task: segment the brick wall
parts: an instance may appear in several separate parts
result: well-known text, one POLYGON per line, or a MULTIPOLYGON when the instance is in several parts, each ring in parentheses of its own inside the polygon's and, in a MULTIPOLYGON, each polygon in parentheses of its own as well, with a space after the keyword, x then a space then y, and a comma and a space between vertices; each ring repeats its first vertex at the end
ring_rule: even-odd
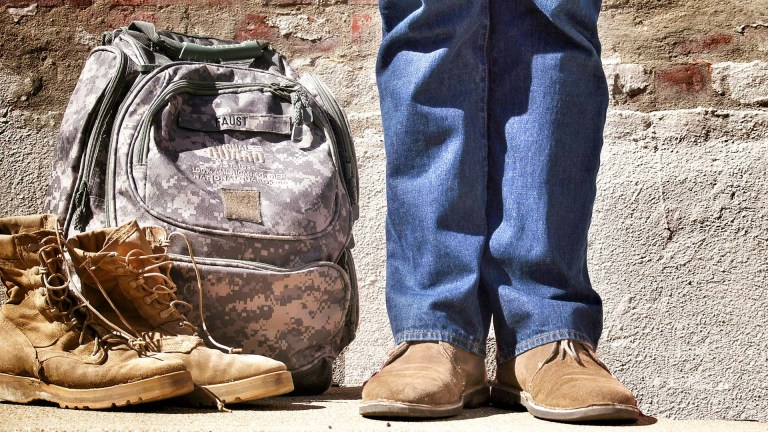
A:
POLYGON ((764 75, 759 65, 751 66, 737 77, 733 74, 741 67, 725 68, 724 62, 747 63, 767 58, 768 50, 768 25, 765 16, 768 1, 757 1, 732 3, 708 0, 698 1, 671 1, 605 0, 603 6, 600 28, 604 51, 603 56, 614 106, 645 111, 688 108, 707 106, 724 108, 761 107, 761 102, 753 97, 741 97, 730 88, 731 78, 722 77, 724 73, 743 84, 734 84, 734 90, 743 85, 751 86, 764 75))

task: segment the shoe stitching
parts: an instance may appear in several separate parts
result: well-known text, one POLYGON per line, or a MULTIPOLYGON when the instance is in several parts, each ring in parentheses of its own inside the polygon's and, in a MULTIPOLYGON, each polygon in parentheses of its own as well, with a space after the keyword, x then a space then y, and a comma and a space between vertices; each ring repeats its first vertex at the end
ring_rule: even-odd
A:
POLYGON ((605 364, 597 358, 596 354, 593 354, 590 346, 586 343, 581 341, 567 339, 565 340, 555 341, 549 355, 539 364, 537 369, 528 382, 528 394, 532 393, 534 380, 548 363, 552 363, 555 359, 565 360, 566 356, 571 357, 581 367, 586 368, 581 359, 578 352, 578 345, 582 345, 582 348, 593 361, 606 371, 609 375, 613 376, 605 364))
MULTIPOLYGON (((462 395, 466 390, 467 378, 465 373, 463 371, 462 367, 456 363, 451 355, 447 351, 444 345, 447 342, 438 342, 439 347, 450 363, 457 371, 461 375, 462 379, 462 395)), ((452 348, 457 349, 456 346, 452 348)))

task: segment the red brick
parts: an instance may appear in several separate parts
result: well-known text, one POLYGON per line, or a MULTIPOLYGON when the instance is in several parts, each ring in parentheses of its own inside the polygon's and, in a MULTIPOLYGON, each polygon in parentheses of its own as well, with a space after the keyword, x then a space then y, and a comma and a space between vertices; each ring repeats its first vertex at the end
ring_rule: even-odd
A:
POLYGON ((82 8, 89 7, 93 5, 93 0, 67 0, 67 4, 74 7, 78 8, 82 8))
POLYGON ((370 33, 373 28, 373 17, 369 14, 363 13, 358 14, 352 14, 352 21, 350 31, 353 40, 359 40, 363 39, 370 33))
POLYGON ((239 40, 275 40, 280 36, 279 29, 270 26, 267 22, 267 17, 264 15, 250 13, 246 14, 238 28, 236 38, 239 40))
POLYGON ((663 87, 670 87, 682 91, 695 93, 708 90, 710 79, 710 69, 711 65, 704 63, 699 63, 695 64, 684 64, 672 66, 668 68, 660 70, 656 73, 658 84, 663 87))
POLYGON ((712 34, 702 35, 688 40, 676 45, 675 51, 680 54, 694 54, 715 51, 729 45, 733 42, 734 38, 733 34, 718 33, 716 34, 712 34))

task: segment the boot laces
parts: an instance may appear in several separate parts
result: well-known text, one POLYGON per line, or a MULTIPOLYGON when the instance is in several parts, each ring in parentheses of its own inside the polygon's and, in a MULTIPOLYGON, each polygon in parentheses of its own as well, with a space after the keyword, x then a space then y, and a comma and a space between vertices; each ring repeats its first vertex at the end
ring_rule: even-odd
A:
POLYGON ((41 278, 45 288, 45 306, 49 313, 67 322, 69 331, 77 328, 79 332, 78 342, 82 345, 86 340, 86 336, 90 334, 95 339, 93 356, 106 349, 106 345, 114 345, 127 343, 132 347, 139 347, 131 336, 124 333, 116 326, 99 315, 86 299, 81 296, 78 290, 72 288, 73 284, 69 267, 64 255, 62 233, 56 228, 55 234, 44 238, 38 252, 38 256, 41 264, 40 269, 41 278), (102 319, 102 323, 111 329, 106 329, 96 322, 95 315, 102 319))
MULTIPOLYGON (((205 316, 203 307, 204 303, 203 288, 201 276, 193 253, 193 249, 189 241, 185 235, 179 232, 172 232, 165 241, 162 242, 164 247, 170 246, 170 240, 175 236, 181 237, 185 242, 193 268, 195 272, 198 291, 198 311, 200 318, 201 326, 210 343, 220 349, 224 350, 230 354, 243 352, 241 348, 234 348, 218 343, 209 332, 205 320, 205 316)), ((188 306, 191 310, 191 306, 188 303, 182 302, 188 306)), ((170 260, 166 255, 166 258, 170 264, 170 260)))
MULTIPOLYGON (((170 277, 170 271, 173 264, 168 253, 152 254, 144 254, 140 249, 134 249, 123 257, 116 253, 112 253, 111 257, 119 261, 131 276, 133 287, 140 287, 144 292, 143 301, 148 305, 154 304, 158 306, 160 318, 164 320, 169 319, 178 321, 179 326, 186 326, 196 331, 196 326, 188 321, 185 315, 194 308, 188 303, 178 299, 176 295, 177 286, 170 277)), ((230 347, 219 343, 212 338, 205 322, 203 307, 203 290, 201 277, 188 239, 182 233, 174 232, 160 242, 160 246, 165 248, 170 245, 170 239, 174 236, 180 236, 186 243, 197 279, 199 312, 202 328, 210 343, 218 348, 230 353, 240 353, 243 349, 230 347)), ((84 265, 100 291, 125 326, 138 338, 141 334, 125 319, 111 299, 94 272, 98 266, 93 264, 89 256, 84 265)))
MULTIPOLYGON (((176 286, 167 274, 171 263, 167 262, 167 255, 161 254, 142 255, 139 250, 133 250, 123 257, 115 252, 110 253, 109 257, 121 263, 121 269, 131 275, 131 284, 147 292, 143 299, 146 304, 157 304, 164 308, 159 313, 160 317, 165 320, 173 315, 181 326, 189 326, 194 328, 175 307, 181 305, 190 309, 189 305, 176 299, 175 294, 176 286), (146 281, 156 281, 158 277, 162 281, 150 287, 146 281)), ((120 311, 114 303, 94 271, 100 266, 93 263, 92 258, 88 257, 83 265, 89 274, 104 298, 126 328, 138 338, 142 333, 135 329, 120 311)))
POLYGON ((554 343, 551 351, 547 358, 539 365, 541 367, 555 360, 563 360, 568 357, 572 358, 579 366, 585 367, 582 361, 579 351, 584 353, 596 363, 607 371, 609 371, 607 367, 596 355, 590 348, 583 343, 568 339, 570 340, 561 340, 554 343), (581 350, 577 350, 577 346, 582 346, 581 350))

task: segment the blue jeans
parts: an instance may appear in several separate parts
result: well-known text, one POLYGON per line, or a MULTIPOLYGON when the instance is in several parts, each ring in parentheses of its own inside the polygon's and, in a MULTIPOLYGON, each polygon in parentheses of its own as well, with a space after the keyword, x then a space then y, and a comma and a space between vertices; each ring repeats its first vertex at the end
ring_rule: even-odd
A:
POLYGON ((602 327, 602 301, 591 285, 586 265, 587 235, 591 217, 608 98, 596 25, 601 1, 595 0, 380 0, 384 34, 376 66, 387 155, 387 308, 396 342, 428 340, 446 341, 483 356, 492 318, 501 362, 537 346, 561 339, 576 339, 596 346, 602 327))

